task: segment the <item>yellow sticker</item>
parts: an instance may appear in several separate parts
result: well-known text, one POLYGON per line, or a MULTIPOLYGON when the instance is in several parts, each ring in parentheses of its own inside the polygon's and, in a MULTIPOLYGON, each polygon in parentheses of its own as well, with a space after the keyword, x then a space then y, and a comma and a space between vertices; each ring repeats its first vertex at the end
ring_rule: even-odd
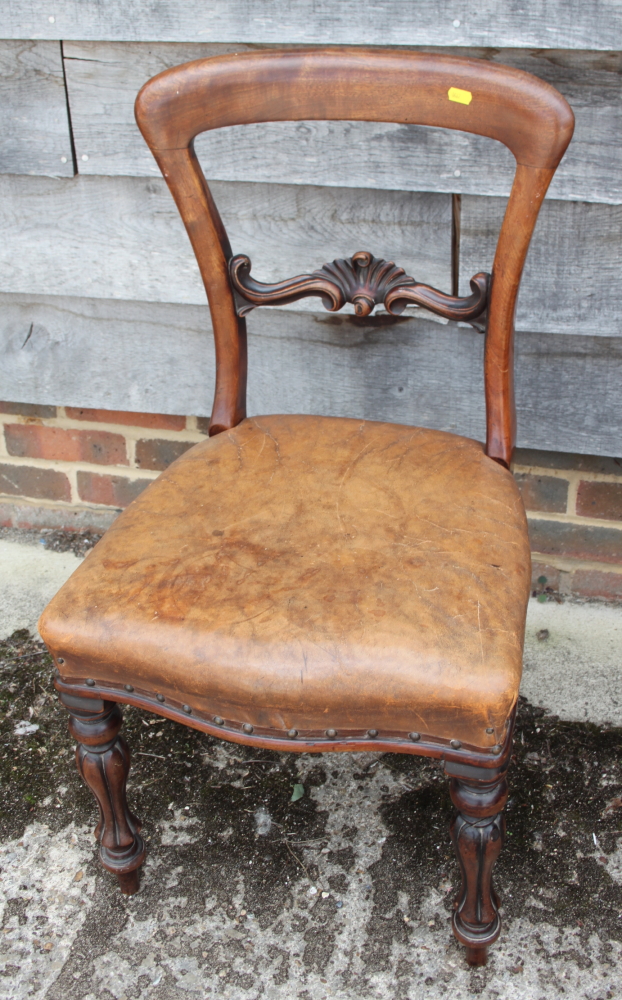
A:
POLYGON ((455 102, 468 105, 472 102, 472 93, 466 90, 460 89, 452 86, 448 91, 448 96, 449 100, 455 102))

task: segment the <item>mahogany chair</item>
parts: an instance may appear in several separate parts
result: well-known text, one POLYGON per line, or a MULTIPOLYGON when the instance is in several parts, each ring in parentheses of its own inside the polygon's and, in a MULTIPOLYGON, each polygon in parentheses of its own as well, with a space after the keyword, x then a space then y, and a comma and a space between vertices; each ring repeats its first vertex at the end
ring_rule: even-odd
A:
POLYGON ((250 53, 195 61, 159 74, 143 87, 136 101, 136 118, 177 203, 197 258, 211 309, 217 360, 215 396, 209 438, 181 456, 124 511, 42 614, 40 631, 56 663, 56 685, 77 742, 78 769, 100 803, 101 860, 129 895, 138 889, 137 871, 145 856, 139 823, 127 807, 125 789, 130 757, 122 736, 120 702, 141 707, 226 740, 289 752, 391 751, 442 759, 456 810, 450 831, 463 876, 452 924, 471 964, 482 964, 501 927, 491 873, 505 835, 503 814, 530 582, 530 552, 523 504, 509 468, 515 437, 513 386, 513 317, 522 269, 542 199, 573 132, 573 113, 557 90, 527 73, 482 61, 404 51, 327 48, 250 53), (193 139, 203 131, 228 125, 300 119, 404 122, 462 130, 498 139, 516 156, 517 168, 490 275, 475 275, 470 297, 454 297, 417 282, 400 268, 364 252, 270 286, 251 279, 249 258, 234 255, 193 149, 193 139), (362 317, 380 303, 392 314, 415 302, 454 320, 486 316, 485 372, 487 445, 452 434, 409 426, 320 416, 245 416, 246 312, 265 303, 287 303, 308 295, 319 296, 330 311, 350 301, 362 317))

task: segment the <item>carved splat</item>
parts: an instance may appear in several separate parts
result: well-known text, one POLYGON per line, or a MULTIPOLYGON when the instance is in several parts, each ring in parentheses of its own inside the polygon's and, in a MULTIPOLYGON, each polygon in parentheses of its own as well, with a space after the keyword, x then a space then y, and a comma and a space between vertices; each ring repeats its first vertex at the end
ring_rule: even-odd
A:
POLYGON ((466 298, 448 295, 430 286, 417 282, 392 262, 377 258, 367 251, 359 251, 348 259, 338 259, 309 274, 304 274, 273 284, 259 282, 250 276, 251 262, 246 255, 236 255, 229 263, 231 281, 236 294, 238 315, 243 316, 259 305, 283 305, 311 296, 319 297, 327 311, 337 312, 348 302, 353 304, 356 316, 367 317, 379 303, 392 315, 399 315, 410 303, 422 306, 449 319, 458 320, 473 320, 484 312, 488 301, 489 275, 482 272, 470 279, 472 294, 466 298))

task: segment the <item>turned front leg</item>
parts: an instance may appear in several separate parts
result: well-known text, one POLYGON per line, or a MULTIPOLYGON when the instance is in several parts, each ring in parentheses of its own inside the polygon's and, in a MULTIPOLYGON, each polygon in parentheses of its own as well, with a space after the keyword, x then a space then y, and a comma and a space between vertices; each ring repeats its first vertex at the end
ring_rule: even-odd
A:
POLYGON ((487 948, 498 938, 500 931, 499 901, 492 884, 492 869, 501 851, 505 834, 505 820, 502 811, 509 796, 505 772, 490 780, 481 780, 482 769, 471 769, 480 776, 473 777, 468 774, 469 768, 463 767, 463 774, 451 778, 450 794, 457 811, 449 828, 462 875, 462 884, 455 902, 453 928, 455 936, 467 949, 467 960, 470 965, 485 965, 487 958, 487 948))
POLYGON ((77 741, 76 760, 79 772, 94 794, 99 806, 100 820, 94 834, 100 842, 100 857, 105 868, 117 876, 122 892, 129 895, 138 891, 138 869, 144 860, 145 848, 139 833, 141 824, 129 810, 126 797, 126 784, 130 766, 130 754, 126 742, 119 734, 124 719, 117 703, 61 694, 61 700, 70 711, 69 730, 77 741))

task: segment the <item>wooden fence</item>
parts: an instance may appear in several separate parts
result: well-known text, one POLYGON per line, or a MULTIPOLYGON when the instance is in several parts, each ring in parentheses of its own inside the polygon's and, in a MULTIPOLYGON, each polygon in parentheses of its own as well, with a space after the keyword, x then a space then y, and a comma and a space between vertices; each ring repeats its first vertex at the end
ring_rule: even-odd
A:
MULTIPOLYGON (((174 204, 134 123, 133 102, 140 85, 155 72, 190 59, 264 45, 387 44, 466 54, 527 69, 558 87, 576 111, 576 133, 545 202, 529 256, 517 313, 517 386, 520 446, 619 456, 622 442, 622 325, 619 301, 622 272, 622 1, 528 0, 519 6, 486 0, 473 13, 465 3, 300 0, 131 3, 126 0, 9 0, 0 28, 0 228, 0 398, 23 402, 200 415, 210 412, 214 365, 208 310, 195 261, 174 204)), ((512 175, 513 157, 495 141, 442 130, 390 124, 303 122, 234 127, 202 137, 196 147, 230 233, 234 252, 249 253, 257 279, 276 280, 363 248, 394 260, 416 278, 450 291, 455 274, 464 293, 474 272, 489 269, 512 175)), ((362 322, 348 315, 331 316, 307 301, 284 309, 258 310, 250 315, 249 412, 319 412, 421 424, 483 436, 482 337, 467 326, 436 321, 419 309, 395 320, 384 314, 362 322)))

